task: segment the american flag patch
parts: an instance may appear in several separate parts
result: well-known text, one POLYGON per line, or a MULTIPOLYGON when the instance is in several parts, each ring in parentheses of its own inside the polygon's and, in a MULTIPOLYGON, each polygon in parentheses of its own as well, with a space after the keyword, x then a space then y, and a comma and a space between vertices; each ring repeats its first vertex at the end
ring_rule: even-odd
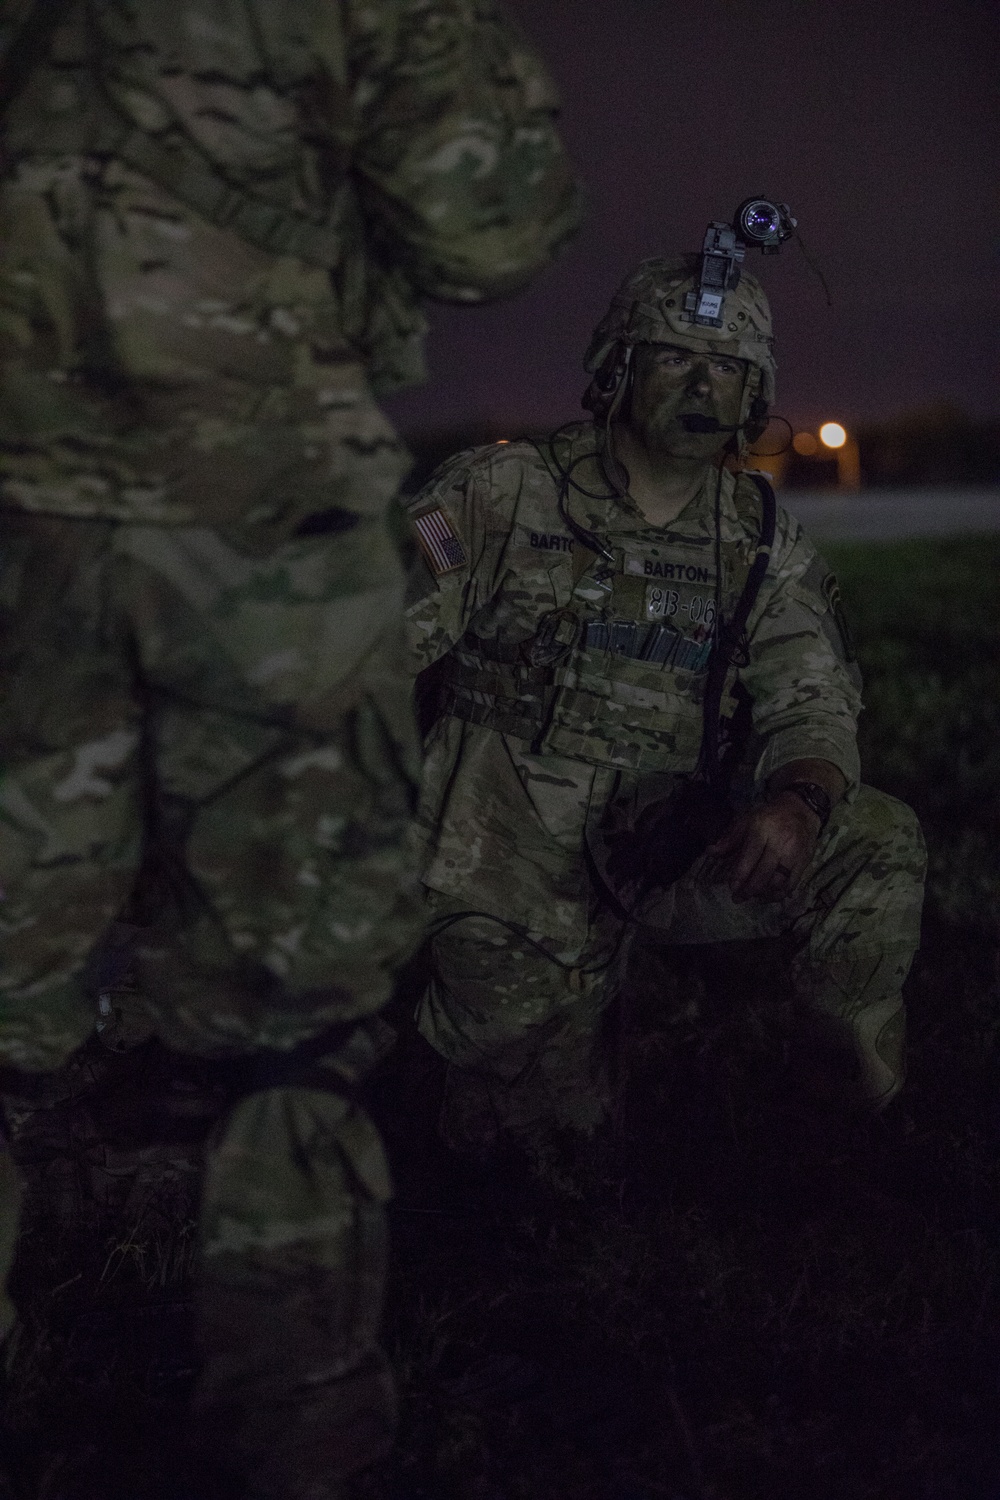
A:
POLYGON ((438 576, 460 569, 466 564, 466 553, 449 520, 442 508, 436 507, 415 517, 414 522, 420 546, 433 572, 438 576))

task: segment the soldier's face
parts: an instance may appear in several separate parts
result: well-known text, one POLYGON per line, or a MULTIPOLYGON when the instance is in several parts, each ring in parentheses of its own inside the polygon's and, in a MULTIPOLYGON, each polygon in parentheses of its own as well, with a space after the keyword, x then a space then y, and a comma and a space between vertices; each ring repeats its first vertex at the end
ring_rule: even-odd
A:
POLYGON ((679 419, 687 414, 714 417, 722 427, 733 427, 738 421, 748 363, 742 359, 716 354, 700 353, 667 344, 647 344, 637 347, 634 379, 627 422, 633 433, 649 451, 681 458, 710 459, 723 450, 733 435, 727 432, 687 433, 679 419))

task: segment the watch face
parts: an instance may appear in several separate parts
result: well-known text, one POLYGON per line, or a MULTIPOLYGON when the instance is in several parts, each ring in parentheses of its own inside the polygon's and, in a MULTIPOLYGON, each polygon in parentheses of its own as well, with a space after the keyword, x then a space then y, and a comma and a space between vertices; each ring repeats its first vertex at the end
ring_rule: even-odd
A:
POLYGON ((791 784, 785 789, 794 793, 814 812, 821 822, 821 826, 825 827, 832 810, 832 800, 824 788, 815 783, 801 782, 791 784))

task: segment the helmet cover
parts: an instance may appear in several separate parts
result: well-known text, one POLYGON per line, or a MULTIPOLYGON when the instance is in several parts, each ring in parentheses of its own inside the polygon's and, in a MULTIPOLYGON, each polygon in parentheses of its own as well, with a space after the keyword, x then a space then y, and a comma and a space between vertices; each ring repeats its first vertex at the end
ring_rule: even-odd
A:
POLYGON ((684 309, 685 294, 697 291, 701 258, 698 254, 646 260, 626 278, 594 332, 583 362, 587 372, 598 371, 617 344, 667 343, 701 353, 726 355, 746 361, 750 367, 740 419, 742 425, 755 398, 760 397, 769 405, 773 402, 775 387, 772 324, 768 300, 762 286, 754 276, 744 270, 736 287, 726 291, 722 310, 723 326, 717 329, 694 324, 684 309))

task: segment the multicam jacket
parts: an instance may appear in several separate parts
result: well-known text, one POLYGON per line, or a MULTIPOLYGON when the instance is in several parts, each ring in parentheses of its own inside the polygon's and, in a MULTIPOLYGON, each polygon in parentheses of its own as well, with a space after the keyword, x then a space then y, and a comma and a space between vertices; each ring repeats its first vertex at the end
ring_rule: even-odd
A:
MULTIPOLYGON (((554 127, 555 93, 539 58, 492 0, 74 0, 48 41, 48 58, 28 73, 6 113, 0 179, 0 503, 52 514, 163 523, 288 522, 335 505, 365 512, 383 509, 408 461, 371 392, 420 379, 421 296, 472 302, 516 289, 544 264, 578 221, 578 194, 554 127)), ((14 35, 32 0, 0 0, 0 51, 14 35)), ((51 0, 34 0, 41 25, 51 0)))
MULTIPOLYGON (((550 442, 504 444, 460 454, 445 465, 411 504, 425 560, 411 586, 410 635, 417 671, 439 660, 441 715, 430 736, 419 824, 428 886, 544 931, 574 929, 588 884, 581 856, 585 826, 624 785, 649 774, 682 775, 695 771, 702 739, 704 694, 715 612, 732 615, 761 535, 760 493, 749 477, 720 476, 720 546, 715 550, 715 480, 667 527, 650 526, 630 502, 614 496, 601 468, 594 426, 579 422, 550 442), (586 549, 559 511, 560 475, 571 469, 577 486, 565 492, 569 516, 605 548, 608 558, 586 549)), ((813 756, 833 762, 855 786, 859 775, 856 729, 860 683, 843 630, 835 581, 793 518, 780 509, 771 563, 748 623, 745 651, 731 671, 725 699, 729 713, 742 695, 752 707, 752 773, 758 784, 790 760, 813 756)))

